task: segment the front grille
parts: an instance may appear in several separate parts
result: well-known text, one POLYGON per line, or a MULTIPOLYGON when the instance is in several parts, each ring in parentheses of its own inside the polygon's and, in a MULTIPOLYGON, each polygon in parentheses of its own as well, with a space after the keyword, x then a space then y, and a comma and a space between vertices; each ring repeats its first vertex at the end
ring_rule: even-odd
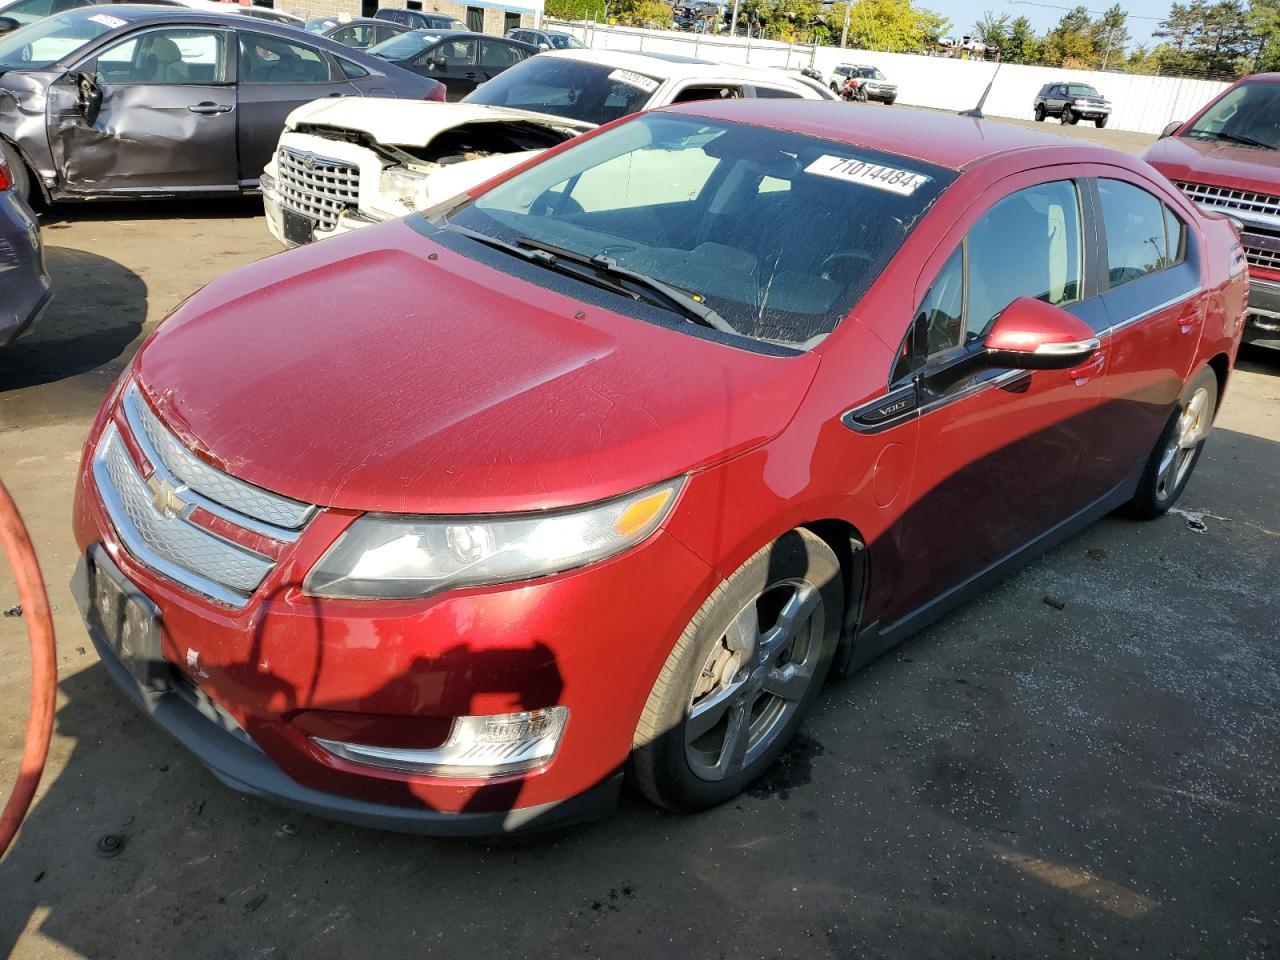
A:
POLYGON ((1244 246, 1247 262, 1252 266, 1274 271, 1280 271, 1280 252, 1256 247, 1245 243, 1244 246))
POLYGON ((283 205, 315 220, 319 228, 329 230, 336 225, 340 213, 358 205, 359 185, 359 169, 357 165, 283 147, 277 154, 278 189, 283 205))
POLYGON ((275 566, 275 559, 224 538, 190 519, 197 509, 228 523, 281 542, 292 542, 317 508, 266 491, 231 476, 194 457, 158 419, 133 384, 126 391, 121 402, 128 430, 150 469, 138 465, 115 422, 107 426, 94 454, 93 473, 100 497, 124 548, 138 561, 195 592, 229 606, 241 608, 275 566))
POLYGON ((1280 218, 1280 197, 1257 192, 1175 180, 1176 185, 1193 201, 1203 206, 1238 212, 1244 214, 1258 214, 1280 218))

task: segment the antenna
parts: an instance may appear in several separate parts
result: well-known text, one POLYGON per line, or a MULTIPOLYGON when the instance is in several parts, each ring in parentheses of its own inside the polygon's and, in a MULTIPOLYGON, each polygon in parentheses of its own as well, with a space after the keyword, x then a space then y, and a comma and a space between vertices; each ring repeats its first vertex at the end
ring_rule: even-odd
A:
POLYGON ((959 115, 976 119, 984 119, 984 114, 982 108, 993 86, 994 82, 1002 64, 1002 61, 998 61, 994 72, 977 105, 973 108, 960 112, 959 115))

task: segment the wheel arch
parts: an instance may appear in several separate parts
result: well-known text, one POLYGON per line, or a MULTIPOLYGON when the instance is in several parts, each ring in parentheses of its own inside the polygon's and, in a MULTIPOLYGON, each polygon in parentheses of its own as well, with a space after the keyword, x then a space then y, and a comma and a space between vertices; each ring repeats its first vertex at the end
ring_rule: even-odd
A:
POLYGON ((842 617, 840 636, 833 670, 839 675, 844 675, 852 651, 853 639, 860 624, 870 575, 865 537, 850 521, 840 518, 823 518, 799 523, 796 529, 804 529, 821 539, 836 554, 843 576, 845 607, 842 617))
POLYGON ((1218 400, 1215 412, 1215 419, 1217 411, 1221 409, 1223 398, 1225 394, 1231 368, 1230 358, 1224 353, 1218 353, 1207 361, 1207 365, 1213 370, 1217 379, 1218 389, 1218 400))
POLYGON ((52 201, 43 180, 30 158, 19 143, 11 138, 0 134, 0 140, 10 148, 24 166, 27 176, 32 188, 32 194, 29 200, 34 207, 37 196, 43 204, 48 204, 52 201))

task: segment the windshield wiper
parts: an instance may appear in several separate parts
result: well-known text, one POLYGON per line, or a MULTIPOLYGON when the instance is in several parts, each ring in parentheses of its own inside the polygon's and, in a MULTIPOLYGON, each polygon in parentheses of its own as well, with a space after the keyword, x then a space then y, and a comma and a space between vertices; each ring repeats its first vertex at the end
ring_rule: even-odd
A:
POLYGON ((726 333, 739 334, 738 330, 713 309, 691 295, 660 280, 618 265, 615 259, 601 255, 590 255, 523 236, 516 241, 518 246, 532 253, 541 253, 560 261, 581 265, 615 281, 612 285, 633 296, 637 294, 626 285, 631 284, 641 288, 640 292, 647 294, 646 298, 657 305, 672 309, 691 321, 726 333))
POLYGON ((1222 140, 1247 146, 1258 147, 1269 149, 1277 149, 1274 146, 1247 136, 1223 131, 1195 131, 1198 133, 1209 136, 1214 139, 1222 140))

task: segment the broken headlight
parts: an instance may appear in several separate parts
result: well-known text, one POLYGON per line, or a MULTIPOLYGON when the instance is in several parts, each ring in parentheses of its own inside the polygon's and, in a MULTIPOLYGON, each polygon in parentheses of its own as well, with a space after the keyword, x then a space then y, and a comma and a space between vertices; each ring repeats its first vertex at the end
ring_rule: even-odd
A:
POLYGON ((404 206, 406 210, 419 210, 428 206, 427 173, 414 170, 407 167, 398 166, 384 169, 381 176, 380 189, 382 193, 404 206))

